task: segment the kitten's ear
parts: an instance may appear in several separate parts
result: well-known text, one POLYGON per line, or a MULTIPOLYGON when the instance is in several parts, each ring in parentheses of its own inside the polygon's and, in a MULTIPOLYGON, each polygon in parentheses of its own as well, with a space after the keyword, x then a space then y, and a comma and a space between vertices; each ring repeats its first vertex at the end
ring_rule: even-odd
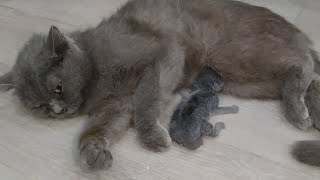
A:
POLYGON ((48 34, 47 41, 47 45, 48 49, 50 52, 52 57, 59 56, 57 55, 62 55, 68 48, 68 43, 62 32, 56 27, 55 26, 51 26, 50 30, 48 34))
POLYGON ((12 88, 14 88, 13 76, 11 72, 9 72, 1 76, 0 77, 0 91, 7 91, 11 89, 12 88))

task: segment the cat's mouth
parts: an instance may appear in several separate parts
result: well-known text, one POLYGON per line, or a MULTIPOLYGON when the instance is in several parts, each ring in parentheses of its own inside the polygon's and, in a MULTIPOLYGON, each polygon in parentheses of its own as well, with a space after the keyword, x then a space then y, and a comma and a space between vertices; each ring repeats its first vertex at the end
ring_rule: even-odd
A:
POLYGON ((50 101, 49 106, 50 106, 50 110, 48 114, 50 118, 58 118, 62 119, 63 118, 70 118, 76 116, 79 108, 81 104, 81 100, 79 99, 77 99, 70 105, 69 106, 63 103, 64 102, 59 102, 55 100, 50 101))
POLYGON ((72 112, 69 112, 61 114, 59 114, 52 112, 49 113, 49 117, 52 118, 56 118, 60 119, 71 118, 77 116, 77 115, 76 111, 72 112))
POLYGON ((49 117, 53 118, 57 118, 61 119, 66 118, 71 118, 77 115, 77 110, 79 109, 75 107, 71 108, 64 107, 60 108, 60 107, 57 109, 53 109, 52 107, 52 111, 49 112, 49 117), (57 111, 58 110, 60 111, 57 111))

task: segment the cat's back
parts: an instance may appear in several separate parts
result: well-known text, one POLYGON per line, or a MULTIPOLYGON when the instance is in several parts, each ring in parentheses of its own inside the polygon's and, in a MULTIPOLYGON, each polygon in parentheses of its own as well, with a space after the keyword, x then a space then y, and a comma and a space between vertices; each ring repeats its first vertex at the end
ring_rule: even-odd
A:
MULTIPOLYGON (((265 8, 229 0, 134 0, 129 2, 125 5, 105 23, 101 23, 98 28, 103 29, 105 25, 113 28, 107 35, 109 43, 112 49, 122 58, 139 57, 140 53, 151 52, 157 48, 163 39, 178 40, 178 44, 182 45, 186 52, 186 72, 193 72, 193 69, 201 68, 210 61, 210 66, 214 67, 220 74, 224 80, 230 80, 240 81, 249 77, 254 81, 264 79, 269 80, 270 75, 282 72, 288 67, 287 63, 280 62, 279 59, 283 52, 309 48, 311 41, 293 25, 280 16, 265 8), (265 63, 271 63, 270 69, 265 67, 265 63), (231 68, 225 64, 233 64, 234 69, 231 68)), ((170 43, 161 43, 164 45, 170 43)), ((185 75, 189 77, 193 75, 185 75)))
MULTIPOLYGON (((280 16, 265 8, 252 5, 236 1, 228 0, 142 0, 132 0, 119 9, 116 14, 112 17, 117 24, 122 23, 128 24, 132 26, 138 25, 142 28, 135 30, 151 33, 156 33, 176 36, 192 42, 188 42, 200 49, 211 49, 223 40, 228 41, 242 37, 249 37, 258 35, 269 34, 275 37, 281 36, 281 41, 292 42, 292 35, 302 33, 293 25, 280 16)), ((308 38, 304 36, 305 40, 308 41, 308 38)))
MULTIPOLYGON (((274 13, 270 10, 264 7, 256 6, 241 2, 230 0, 154 0, 132 0, 122 7, 116 14, 117 17, 124 18, 134 18, 138 21, 144 22, 147 24, 151 25, 155 28, 168 30, 171 29, 174 31, 184 33, 187 27, 194 28, 193 25, 197 25, 199 29, 208 27, 205 24, 209 23, 213 25, 218 29, 222 23, 224 28, 228 27, 237 27, 242 29, 233 29, 234 32, 238 31, 253 30, 256 28, 267 28, 267 26, 261 26, 266 23, 269 24, 272 22, 277 23, 278 31, 281 32, 286 29, 291 29, 291 31, 300 32, 297 28, 280 16, 274 13)), ((228 31, 230 29, 224 29, 224 31, 228 31)), ((196 30, 195 33, 199 33, 196 30)))

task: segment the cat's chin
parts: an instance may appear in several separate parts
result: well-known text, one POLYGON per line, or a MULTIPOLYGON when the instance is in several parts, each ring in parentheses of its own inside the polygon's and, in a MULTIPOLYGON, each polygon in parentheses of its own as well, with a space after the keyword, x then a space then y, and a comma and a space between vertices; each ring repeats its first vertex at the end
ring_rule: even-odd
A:
POLYGON ((59 119, 63 119, 72 118, 78 116, 78 113, 68 114, 61 114, 51 113, 47 116, 50 118, 59 119))

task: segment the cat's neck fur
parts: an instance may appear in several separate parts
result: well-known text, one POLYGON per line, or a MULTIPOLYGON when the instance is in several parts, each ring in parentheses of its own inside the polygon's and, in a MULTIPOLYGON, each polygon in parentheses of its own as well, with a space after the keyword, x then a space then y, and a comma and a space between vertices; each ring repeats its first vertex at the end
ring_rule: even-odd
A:
POLYGON ((84 100, 82 105, 79 111, 83 114, 87 114, 90 110, 90 104, 92 104, 92 98, 94 97, 94 93, 97 92, 97 83, 99 78, 99 74, 100 74, 97 68, 97 65, 94 60, 91 53, 90 43, 93 37, 92 34, 92 29, 87 29, 84 31, 75 31, 68 34, 68 35, 74 42, 79 48, 83 53, 84 56, 89 59, 91 68, 91 75, 90 80, 86 86, 86 90, 83 93, 83 98, 84 100))
POLYGON ((128 72, 127 65, 120 62, 118 58, 124 54, 124 53, 118 51, 119 47, 115 46, 116 41, 119 42, 118 38, 122 31, 118 31, 114 24, 110 25, 110 19, 105 19, 96 27, 87 29, 83 31, 76 31, 69 34, 69 36, 84 53, 83 53, 89 60, 92 67, 91 79, 88 83, 86 92, 84 94, 84 100, 81 112, 84 113, 89 113, 103 101, 107 101, 107 99, 116 96, 126 96, 132 94, 132 88, 136 82, 130 81, 130 77, 134 78, 137 75, 132 72, 128 72), (101 32, 102 28, 104 32, 101 32))

